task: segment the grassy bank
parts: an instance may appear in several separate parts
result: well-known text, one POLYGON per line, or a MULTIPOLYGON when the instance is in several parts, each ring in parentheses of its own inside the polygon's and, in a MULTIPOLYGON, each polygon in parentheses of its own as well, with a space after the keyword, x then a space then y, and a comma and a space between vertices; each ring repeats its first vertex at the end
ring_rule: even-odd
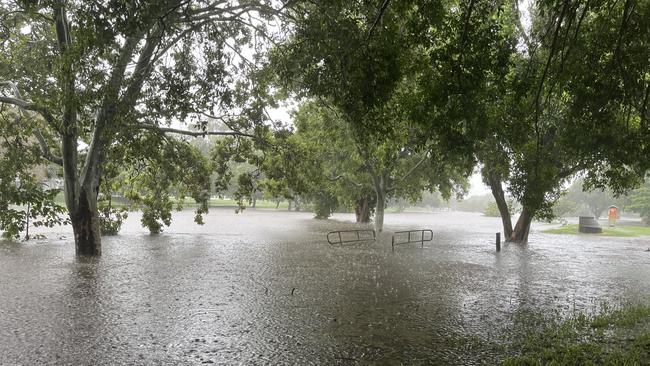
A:
POLYGON ((560 234, 589 235, 617 237, 627 237, 650 236, 650 227, 644 226, 618 226, 613 228, 604 226, 602 234, 583 234, 578 231, 578 224, 570 224, 557 228, 544 230, 543 233, 560 234))
POLYGON ((561 320, 556 316, 534 318, 533 324, 522 338, 514 341, 512 347, 517 350, 518 355, 506 359, 502 364, 509 365, 650 365, 650 307, 646 304, 631 304, 615 309, 605 308, 597 314, 592 316, 582 315, 575 316, 567 320, 561 320))

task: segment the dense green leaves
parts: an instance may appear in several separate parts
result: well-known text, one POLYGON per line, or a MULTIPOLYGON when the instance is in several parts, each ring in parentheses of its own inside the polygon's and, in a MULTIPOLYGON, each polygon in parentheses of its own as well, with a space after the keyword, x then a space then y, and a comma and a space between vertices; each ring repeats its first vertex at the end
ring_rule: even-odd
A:
MULTIPOLYGON (((208 132, 226 135, 247 135, 265 122, 264 105, 257 100, 265 92, 248 79, 251 61, 245 59, 249 54, 256 60, 271 38, 268 21, 280 13, 267 1, 226 2, 166 0, 134 3, 121 1, 96 2, 78 1, 5 1, 0 4, 0 103, 21 109, 21 120, 36 118, 39 124, 23 133, 41 144, 40 158, 63 167, 64 195, 79 254, 100 254, 97 196, 110 197, 114 190, 124 189, 144 211, 143 223, 156 233, 169 223, 173 201, 190 195, 198 204, 196 222, 202 222, 210 192, 209 178, 211 167, 206 158, 179 139, 162 136, 168 134, 199 136, 207 131, 209 120, 220 120, 228 129, 208 132)), ((4 182, 14 181, 16 177, 0 172, 4 182)), ((26 197, 34 203, 42 197, 26 197)))
POLYGON ((35 118, 27 119, 14 108, 2 107, 0 112, 0 229, 5 237, 18 238, 21 232, 26 231, 28 223, 35 227, 56 225, 66 221, 59 216, 64 212, 64 208, 54 202, 55 196, 59 193, 59 189, 49 189, 42 180, 53 173, 44 168, 41 147, 32 134, 33 130, 39 128, 41 121, 35 118))
POLYGON ((631 211, 639 213, 645 225, 650 225, 650 180, 646 180, 645 184, 641 187, 631 193, 630 198, 630 204, 628 207, 631 211))
POLYGON ((538 218, 552 218, 552 205, 561 195, 562 187, 580 173, 584 174, 586 189, 612 187, 615 193, 621 193, 637 185, 648 166, 646 149, 645 104, 649 82, 646 77, 650 71, 650 33, 647 1, 612 2, 608 1, 550 1, 536 3, 531 12, 532 23, 529 30, 517 27, 521 47, 510 54, 511 66, 501 84, 504 91, 489 110, 490 135, 485 141, 479 155, 483 163, 483 174, 498 186, 505 181, 508 190, 523 206, 526 213, 538 218))

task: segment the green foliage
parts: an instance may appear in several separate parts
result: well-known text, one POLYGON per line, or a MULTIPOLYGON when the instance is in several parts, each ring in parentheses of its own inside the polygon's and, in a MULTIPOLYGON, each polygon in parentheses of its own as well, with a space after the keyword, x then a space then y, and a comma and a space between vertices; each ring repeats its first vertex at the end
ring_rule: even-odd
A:
POLYGON ((329 217, 339 206, 337 198, 334 196, 326 193, 316 194, 313 199, 314 207, 315 219, 325 219, 329 217))
POLYGON ((486 207, 483 213, 484 216, 493 217, 500 217, 500 212, 496 203, 494 202, 490 202, 486 207))
MULTIPOLYGON (((198 136, 208 131, 209 120, 219 120, 223 125, 219 133, 250 136, 268 120, 260 100, 266 92, 248 78, 252 75, 250 61, 243 57, 242 49, 251 50, 256 63, 273 34, 267 28, 268 21, 278 15, 273 3, 264 0, 206 6, 205 1, 125 2, 72 1, 3 1, 0 5, 0 109, 0 118, 8 117, 7 106, 20 107, 20 123, 1 121, 0 134, 21 143, 37 141, 21 159, 28 163, 0 173, 4 186, 12 185, 19 173, 27 174, 34 165, 45 165, 45 160, 64 167, 65 201, 75 229, 88 223, 97 213, 96 197, 120 191, 144 211, 144 224, 156 233, 170 222, 172 202, 188 196, 198 202, 195 221, 200 224, 211 192, 209 178, 212 167, 207 159, 180 139, 168 137, 173 134, 198 136)), ((58 207, 51 203, 52 194, 37 195, 34 188, 19 199, 7 193, 0 198, 3 207, 29 200, 38 214, 45 214, 47 220, 58 207), (38 206, 39 198, 49 202, 38 206)), ((80 254, 100 254, 99 233, 84 231, 85 236, 75 235, 80 254)), ((18 214, 4 215, 4 223, 21 221, 18 214)), ((29 179, 21 175, 20 181, 25 188, 29 179)))
POLYGON ((261 132, 261 137, 252 141, 236 138, 227 138, 219 140, 212 148, 210 157, 215 175, 215 186, 218 193, 230 191, 232 196, 236 199, 238 207, 235 212, 243 210, 246 206, 251 204, 253 196, 262 190, 266 196, 290 200, 294 200, 308 191, 310 173, 320 168, 312 158, 310 147, 298 141, 289 129, 279 128, 274 131, 268 130, 261 132), (244 167, 238 171, 233 170, 233 166, 244 167))
POLYGON ((584 214, 587 214, 599 219, 603 212, 606 210, 612 205, 616 205, 620 207, 624 206, 625 201, 623 197, 617 198, 611 190, 602 190, 596 189, 592 191, 584 191, 585 187, 583 179, 578 179, 572 184, 567 193, 563 198, 574 203, 576 205, 581 205, 586 207, 584 214))
POLYGON ((534 328, 520 340, 515 340, 514 348, 520 351, 520 355, 506 359, 502 364, 507 365, 643 365, 648 363, 648 350, 650 346, 650 333, 647 328, 650 323, 650 307, 642 304, 629 304, 617 309, 605 307, 601 312, 591 316, 580 314, 565 320, 552 316, 543 317, 536 322, 538 326, 534 328))
POLYGON ((627 226, 629 225, 621 226, 621 225, 614 227, 603 227, 603 232, 599 234, 585 234, 579 233, 578 226, 577 224, 570 224, 556 229, 550 229, 544 230, 545 233, 560 234, 585 235, 592 236, 592 235, 618 237, 629 237, 650 236, 650 228, 646 226, 627 226))
POLYGON ((332 180, 337 182, 318 186, 320 191, 327 190, 344 202, 354 202, 370 193, 377 197, 378 212, 382 211, 386 200, 392 197, 405 199, 414 202, 420 200, 423 190, 440 191, 445 199, 453 194, 462 195, 466 188, 466 178, 472 171, 474 160, 472 153, 474 127, 482 125, 469 123, 469 119, 478 119, 473 102, 477 85, 474 81, 486 79, 486 71, 478 57, 463 53, 465 49, 477 46, 486 39, 481 36, 492 35, 495 25, 491 17, 498 10, 483 2, 476 12, 471 35, 454 33, 467 28, 463 23, 467 9, 459 13, 449 7, 425 2, 391 4, 381 14, 381 26, 372 26, 377 11, 371 4, 358 2, 314 4, 303 3, 295 7, 296 23, 288 42, 275 47, 271 54, 271 67, 276 73, 276 84, 306 100, 296 116, 296 120, 305 120, 295 134, 316 146, 317 155, 326 161, 322 181, 332 180), (342 188, 346 185, 358 187, 362 192, 355 188, 342 188), (457 88, 460 81, 467 88, 457 88), (345 189, 355 192, 346 195, 345 189))
POLYGON ((101 235, 118 235, 123 223, 128 217, 128 209, 125 207, 114 207, 108 202, 100 199, 99 204, 99 214, 101 235))
POLYGON ((628 207, 631 211, 639 213, 645 225, 650 225, 650 179, 647 179, 644 185, 640 188, 634 191, 630 195, 630 199, 631 203, 628 207))
POLYGON ((580 206, 575 202, 566 198, 567 197, 562 197, 556 201, 553 206, 553 217, 564 218, 570 216, 575 216, 578 211, 580 206))
POLYGON ((480 155, 486 174, 492 172, 507 184, 507 190, 530 213, 540 219, 553 218, 552 206, 560 196, 564 185, 580 172, 585 174, 585 190, 610 186, 616 195, 636 186, 648 165, 643 141, 648 132, 646 106, 650 49, 650 6, 645 0, 632 12, 626 4, 602 2, 572 4, 551 1, 536 3, 532 9, 532 26, 527 35, 517 26, 518 37, 525 52, 512 50, 508 74, 498 83, 504 90, 488 110, 488 135, 480 155))
POLYGON ((42 121, 28 118, 24 115, 17 113, 17 109, 0 106, 0 229, 4 238, 18 238, 21 232, 25 231, 29 220, 31 226, 38 227, 43 226, 50 227, 67 222, 63 216, 65 209, 54 202, 54 198, 60 190, 54 189, 49 189, 41 183, 43 172, 46 166, 46 162, 41 156, 41 149, 32 134, 42 121))
MULTIPOLYGON (((496 203, 497 202, 490 202, 486 207, 483 213, 485 215, 483 216, 494 217, 501 217, 500 212, 496 203)), ((511 214, 516 214, 517 212, 517 204, 514 199, 510 198, 509 198, 505 201, 507 202, 508 210, 511 214)))
POLYGON ((110 156, 119 156, 120 158, 110 159, 104 174, 106 180, 103 187, 107 196, 113 192, 122 192, 134 208, 142 208, 143 215, 141 221, 143 226, 148 228, 151 233, 160 233, 164 226, 170 226, 173 209, 182 210, 185 197, 191 197, 196 205, 195 223, 203 224, 203 216, 208 210, 211 165, 198 149, 184 141, 165 137, 159 134, 145 134, 129 136, 129 142, 114 146, 109 152, 110 156), (137 158, 143 154, 150 157, 144 162, 137 158))

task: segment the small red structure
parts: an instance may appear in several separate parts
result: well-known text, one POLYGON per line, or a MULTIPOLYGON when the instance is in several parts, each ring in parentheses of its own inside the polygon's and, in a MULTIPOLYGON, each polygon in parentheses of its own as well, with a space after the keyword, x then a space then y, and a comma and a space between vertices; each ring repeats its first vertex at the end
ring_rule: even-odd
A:
POLYGON ((617 218, 618 218, 618 210, 616 206, 615 205, 611 205, 608 212, 608 216, 609 226, 611 227, 615 227, 617 218))

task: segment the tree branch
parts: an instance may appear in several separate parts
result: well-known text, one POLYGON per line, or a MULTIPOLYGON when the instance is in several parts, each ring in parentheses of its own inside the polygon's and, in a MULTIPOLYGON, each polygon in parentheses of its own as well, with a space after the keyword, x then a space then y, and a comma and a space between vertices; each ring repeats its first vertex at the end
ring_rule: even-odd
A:
MULTIPOLYGON (((24 116, 31 119, 35 116, 30 115, 26 112, 35 112, 44 117, 49 124, 52 124, 54 118, 45 107, 39 106, 33 103, 27 102, 20 98, 20 93, 17 87, 11 82, 6 82, 0 81, 0 85, 5 85, 11 88, 16 97, 10 97, 0 96, 0 102, 3 103, 11 104, 19 108, 24 116)), ((52 154, 46 141, 40 130, 34 128, 34 134, 41 147, 43 157, 47 160, 55 164, 63 166, 63 159, 52 154)))
POLYGON ((11 104, 18 107, 23 110, 27 111, 31 111, 39 113, 46 121, 50 126, 56 129, 55 123, 55 119, 52 113, 45 107, 32 102, 29 102, 23 99, 22 98, 19 91, 17 87, 13 82, 0 80, 0 86, 5 86, 11 89, 11 90, 15 97, 9 97, 0 95, 0 103, 4 103, 11 104))
POLYGON ((366 37, 365 41, 367 42, 370 38, 375 28, 379 22, 389 4, 390 0, 384 0, 374 21, 366 37))
POLYGON ((162 127, 148 124, 141 124, 136 127, 141 129, 157 131, 161 133, 170 133, 191 136, 195 137, 216 136, 238 136, 243 137, 256 138, 256 136, 251 134, 234 131, 227 131, 223 132, 217 131, 192 131, 173 128, 162 127))
POLYGON ((43 157, 44 158, 52 163, 57 164, 55 165, 63 166, 63 161, 61 157, 56 156, 52 154, 48 145, 45 139, 40 130, 36 129, 34 131, 34 135, 40 144, 43 157))
POLYGON ((154 63, 169 51, 169 49, 178 43, 182 38, 204 26, 210 22, 204 21, 195 24, 184 30, 175 37, 166 45, 156 51, 156 54, 152 58, 151 63, 154 63))
POLYGON ((154 53, 160 44, 164 30, 160 25, 156 25, 154 29, 146 38, 145 44, 142 48, 132 75, 128 81, 128 86, 120 99, 120 103, 126 107, 127 111, 131 109, 135 103, 142 88, 144 81, 148 77, 153 66, 153 61, 154 53))
POLYGON ((329 179, 331 181, 337 181, 342 178, 345 178, 348 182, 357 187, 361 187, 364 185, 360 183, 353 180, 346 174, 340 174, 332 178, 331 176, 329 179))
MULTIPOLYGON (((426 153, 425 153, 419 161, 406 173, 400 178, 397 181, 397 183, 401 183, 405 180, 413 173, 425 162, 428 157, 426 153)), ((396 189, 396 186, 393 184, 392 186, 385 190, 388 192, 392 191, 396 189)))

